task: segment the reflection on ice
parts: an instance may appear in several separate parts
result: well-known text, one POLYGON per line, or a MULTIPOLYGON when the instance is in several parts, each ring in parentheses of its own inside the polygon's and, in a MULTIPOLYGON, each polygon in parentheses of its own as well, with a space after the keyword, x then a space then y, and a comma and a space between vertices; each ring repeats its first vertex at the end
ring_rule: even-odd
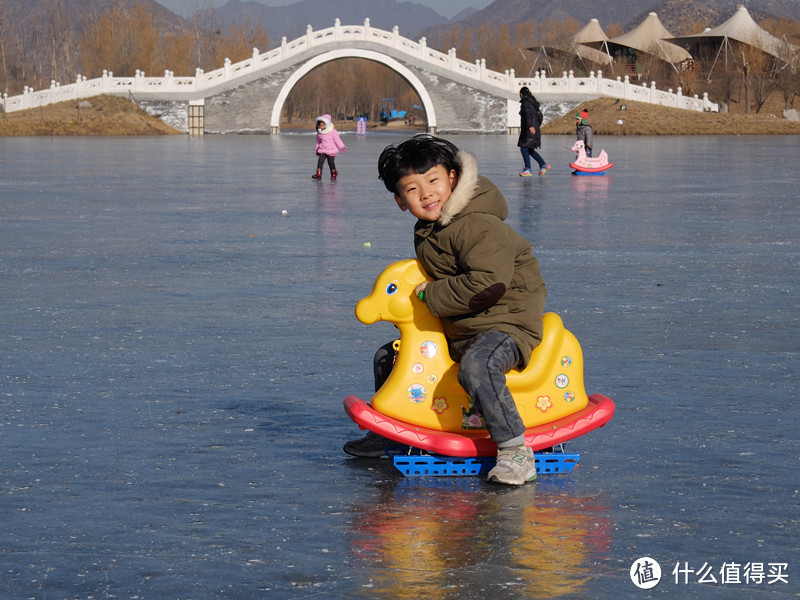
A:
POLYGON ((611 544, 612 522, 607 515, 608 507, 597 498, 577 497, 568 477, 553 476, 528 486, 510 489, 487 486, 474 478, 406 478, 384 492, 376 503, 351 506, 350 538, 355 570, 360 574, 359 585, 368 589, 372 598, 400 599, 433 598, 571 598, 585 596, 591 561, 606 557, 611 544))

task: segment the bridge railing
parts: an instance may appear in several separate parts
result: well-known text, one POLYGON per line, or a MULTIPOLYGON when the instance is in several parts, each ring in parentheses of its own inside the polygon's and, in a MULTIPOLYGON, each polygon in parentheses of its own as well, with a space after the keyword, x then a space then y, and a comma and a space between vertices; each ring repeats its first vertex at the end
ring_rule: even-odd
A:
POLYGON ((537 74, 533 77, 517 78, 513 69, 501 73, 487 68, 483 58, 473 63, 457 58, 455 48, 443 53, 428 47, 425 37, 416 42, 400 35, 397 26, 391 32, 372 27, 368 18, 363 25, 343 26, 337 18, 333 27, 316 31, 309 25, 305 35, 291 41, 283 38, 279 47, 263 53, 254 48, 251 57, 235 63, 226 58, 223 67, 207 73, 198 68, 194 76, 175 77, 171 71, 166 71, 162 77, 148 77, 140 70, 132 77, 116 77, 106 70, 101 77, 89 80, 80 74, 75 83, 64 85, 52 81, 49 89, 36 91, 26 86, 21 95, 0 98, 0 108, 4 112, 12 112, 68 100, 76 100, 101 94, 157 97, 164 99, 201 100, 221 87, 234 86, 242 81, 311 49, 330 44, 356 42, 368 42, 393 49, 426 64, 495 89, 502 95, 513 98, 522 86, 528 86, 535 95, 586 94, 608 96, 698 111, 718 109, 706 96, 690 98, 683 96, 679 87, 677 92, 657 90, 655 83, 636 85, 627 78, 604 79, 601 72, 582 78, 574 77, 571 71, 555 78, 537 74))
POLYGON ((610 97, 696 111, 718 110, 718 105, 709 101, 707 93, 701 98, 696 95, 691 97, 683 95, 681 86, 674 93, 672 89, 665 91, 657 89, 655 82, 637 84, 631 81, 629 76, 619 77, 614 80, 604 78, 599 69, 596 74, 592 71, 589 76, 584 78, 574 77, 573 72, 564 72, 561 78, 551 78, 539 73, 530 78, 515 78, 516 85, 528 87, 534 95, 540 95, 545 98, 549 95, 565 95, 584 94, 610 97))

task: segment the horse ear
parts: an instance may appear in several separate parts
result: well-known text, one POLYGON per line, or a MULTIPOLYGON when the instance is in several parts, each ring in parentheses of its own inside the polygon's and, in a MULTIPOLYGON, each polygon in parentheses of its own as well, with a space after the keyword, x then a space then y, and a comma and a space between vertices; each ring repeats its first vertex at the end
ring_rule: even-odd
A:
POLYGON ((410 259, 404 271, 403 276, 405 282, 413 286, 415 286, 426 278, 418 261, 410 259))

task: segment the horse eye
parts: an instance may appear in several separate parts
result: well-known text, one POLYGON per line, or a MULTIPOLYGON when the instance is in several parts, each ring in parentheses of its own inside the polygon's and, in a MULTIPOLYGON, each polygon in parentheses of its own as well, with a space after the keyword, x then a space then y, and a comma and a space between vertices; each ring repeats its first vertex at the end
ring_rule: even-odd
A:
POLYGON ((386 293, 388 295, 392 295, 396 293, 398 289, 398 287, 394 282, 387 284, 386 293))

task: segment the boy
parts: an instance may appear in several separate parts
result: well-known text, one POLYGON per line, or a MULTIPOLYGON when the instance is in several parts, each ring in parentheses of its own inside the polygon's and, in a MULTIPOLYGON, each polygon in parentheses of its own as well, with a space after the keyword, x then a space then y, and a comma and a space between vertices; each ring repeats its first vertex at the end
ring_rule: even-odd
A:
MULTIPOLYGON (((379 175, 401 210, 408 211, 418 219, 414 231, 416 257, 433 281, 421 283, 415 290, 433 315, 441 319, 453 358, 460 362, 459 382, 475 403, 483 417, 489 433, 498 446, 497 464, 488 474, 489 481, 512 485, 521 485, 536 478, 534 454, 525 444, 523 423, 506 384, 505 373, 516 367, 524 368, 542 337, 542 313, 545 305, 546 289, 530 243, 503 222, 509 211, 504 197, 491 181, 478 175, 475 159, 446 140, 423 134, 384 150, 379 159, 379 175)), ((378 455, 357 452, 372 444, 381 450, 387 441, 373 434, 345 445, 345 451, 357 455, 378 455)))
POLYGON ((588 122, 588 111, 585 109, 576 113, 576 136, 578 141, 583 141, 586 154, 587 157, 592 157, 593 131, 591 126, 588 122))

